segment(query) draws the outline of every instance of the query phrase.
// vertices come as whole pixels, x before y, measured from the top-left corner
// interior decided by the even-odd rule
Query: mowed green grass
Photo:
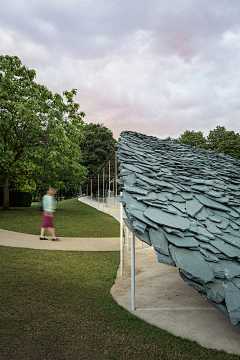
[[[95,238],[108,237],[118,237],[120,232],[119,227],[119,222],[114,218],[106,214],[78,201],[77,199],[71,199],[70,200],[66,200],[57,203],[57,208],[54,216],[56,229],[56,235],[60,237],[91,237]],[[13,208],[9,211],[0,211],[0,228],[13,231],[29,234],[38,235],[40,234],[41,221],[42,215],[37,205],[25,208]]]
[[[76,252],[37,250],[6,247],[0,246],[0,311],[1,315],[0,342],[0,360],[64,360],[80,360],[125,359],[148,360],[152,359],[181,360],[195,359],[204,360],[228,360],[239,359],[239,356],[229,355],[223,352],[203,348],[194,342],[174,336],[167,332],[149,324],[131,314],[117,304],[110,294],[110,290],[115,278],[119,262],[119,252]]]

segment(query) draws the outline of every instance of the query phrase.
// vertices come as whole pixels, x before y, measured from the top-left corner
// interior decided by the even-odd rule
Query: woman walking
[[[43,197],[42,203],[43,205],[43,211],[42,222],[40,240],[47,240],[49,239],[44,236],[45,229],[48,228],[52,237],[52,241],[57,241],[58,239],[55,235],[55,229],[53,223],[53,212],[54,214],[56,208],[56,204],[53,197],[56,193],[55,189],[51,188],[47,188],[46,193]]]

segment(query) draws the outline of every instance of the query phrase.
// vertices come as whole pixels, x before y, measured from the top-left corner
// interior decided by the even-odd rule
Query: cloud
[[[114,132],[115,137],[119,137],[119,132],[128,129],[162,137],[171,136],[175,137],[187,130],[208,131],[220,124],[239,132],[239,94],[240,34],[239,18],[240,12],[240,4],[234,0],[184,0],[180,2],[176,0],[162,1],[119,0],[51,1],[10,0],[1,5],[0,47],[1,53],[19,56],[23,63],[37,72],[37,81],[45,85],[52,91],[61,93],[65,89],[78,88],[77,100],[81,105],[81,110],[86,112],[86,122],[102,122]]]

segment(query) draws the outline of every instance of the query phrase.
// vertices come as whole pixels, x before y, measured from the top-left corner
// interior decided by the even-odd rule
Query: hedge
[[[29,192],[14,191],[10,191],[9,194],[10,207],[27,207],[31,206],[32,198],[32,194]],[[0,191],[0,206],[3,206],[3,191]]]

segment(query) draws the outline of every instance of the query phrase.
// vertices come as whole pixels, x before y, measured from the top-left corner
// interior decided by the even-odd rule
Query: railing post
[[[123,273],[123,207],[121,203],[120,205],[120,274],[122,277]],[[122,195],[122,192],[119,194]]]
[[[110,159],[109,161],[109,215],[110,213]]]
[[[136,309],[135,302],[135,237],[133,233],[131,233],[131,307],[132,311]]]
[[[91,179],[91,205],[92,203],[92,177]]]
[[[100,191],[99,186],[99,171],[98,174],[98,211],[99,209],[99,189]]]
[[[115,199],[117,198],[117,156],[115,152],[115,193],[116,191]],[[115,200],[115,206],[116,214],[116,219],[117,217],[117,200]]]
[[[104,210],[104,166],[103,168],[103,212]]]

